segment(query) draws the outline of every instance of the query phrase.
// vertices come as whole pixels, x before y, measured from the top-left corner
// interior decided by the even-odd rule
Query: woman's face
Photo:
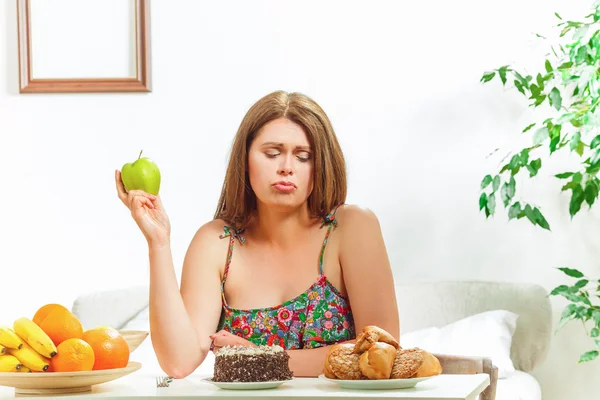
[[[265,124],[258,133],[249,149],[248,158],[248,169],[250,184],[257,198],[257,202],[267,206],[282,209],[294,208],[300,206],[307,200],[313,189],[313,156],[307,136],[302,127],[286,118],[282,117]]]

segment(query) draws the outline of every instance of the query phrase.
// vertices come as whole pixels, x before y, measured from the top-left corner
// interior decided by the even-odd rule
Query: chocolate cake
[[[292,373],[288,366],[289,355],[282,347],[277,345],[271,346],[264,346],[252,347],[235,345],[237,346],[226,346],[215,352],[214,375],[212,380],[216,382],[255,382],[280,381],[292,379]]]

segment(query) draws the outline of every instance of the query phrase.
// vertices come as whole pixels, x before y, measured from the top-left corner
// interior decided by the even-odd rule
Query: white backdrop
[[[260,97],[276,89],[305,92],[319,102],[329,114],[345,152],[349,170],[349,202],[369,207],[380,217],[396,280],[494,280],[538,283],[549,289],[565,281],[555,267],[570,266],[598,278],[600,218],[584,210],[571,222],[567,210],[568,198],[559,196],[559,184],[547,178],[570,161],[554,156],[534,182],[518,185],[521,194],[542,207],[553,229],[551,234],[522,221],[507,223],[504,212],[488,222],[478,211],[479,182],[486,173],[498,171],[499,158],[485,158],[493,149],[512,147],[532,117],[522,96],[493,84],[482,86],[478,81],[485,70],[515,62],[536,71],[542,69],[545,48],[535,41],[534,32],[545,33],[556,23],[555,10],[567,18],[578,18],[586,13],[589,1],[507,0],[501,3],[485,0],[412,2],[396,1],[307,1],[299,3],[268,1],[243,2],[153,1],[152,9],[153,94],[19,95],[15,1],[4,0],[0,12],[0,69],[0,211],[0,263],[3,283],[0,292],[0,323],[11,323],[17,316],[30,315],[41,305],[52,301],[70,305],[78,294],[147,282],[147,251],[144,240],[114,191],[113,170],[136,158],[140,149],[159,164],[163,176],[162,195],[171,219],[174,260],[179,271],[187,247],[196,229],[213,216],[232,138],[246,110]],[[600,364],[576,365],[577,357],[591,345],[578,324],[556,335],[548,362],[536,373],[542,383],[545,399],[592,398],[591,379],[600,373]],[[558,313],[565,303],[553,298]]]

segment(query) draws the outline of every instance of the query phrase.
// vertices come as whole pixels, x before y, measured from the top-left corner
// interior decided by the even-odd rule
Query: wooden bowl
[[[134,351],[146,338],[149,334],[149,332],[140,330],[119,330],[118,332],[123,336],[129,345],[130,353]]]
[[[0,386],[15,387],[15,394],[26,394],[30,395],[51,394],[78,393],[91,391],[92,385],[105,383],[120,378],[140,369],[142,365],[137,362],[129,362],[126,368],[111,369],[79,372],[33,372],[29,373],[13,372],[8,372],[0,373]]]

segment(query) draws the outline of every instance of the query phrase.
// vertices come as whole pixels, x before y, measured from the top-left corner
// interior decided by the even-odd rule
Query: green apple
[[[160,171],[157,165],[150,159],[146,157],[141,157],[143,149],[139,155],[137,160],[132,163],[127,163],[122,167],[121,176],[124,186],[127,191],[134,190],[141,190],[154,195],[158,195],[160,187],[161,179]]]

